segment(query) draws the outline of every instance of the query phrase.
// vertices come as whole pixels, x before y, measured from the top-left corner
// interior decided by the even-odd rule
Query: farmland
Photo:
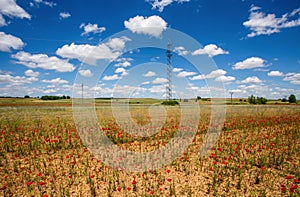
[[[108,166],[94,156],[82,142],[74,122],[71,101],[49,101],[39,102],[35,100],[17,100],[13,101],[8,99],[1,102],[0,117],[0,196],[300,196],[300,105],[228,105],[226,109],[226,118],[220,138],[212,150],[204,157],[200,157],[199,153],[210,122],[211,109],[209,105],[200,105],[201,113],[197,133],[191,144],[183,154],[168,165],[159,169],[142,172],[127,172],[122,169],[115,169]],[[96,114],[102,127],[102,132],[117,145],[125,149],[137,152],[156,150],[166,145],[178,130],[181,115],[179,106],[166,107],[167,117],[163,126],[157,133],[147,138],[135,137],[126,133],[116,122],[108,102],[96,102]],[[147,104],[141,104],[136,100],[129,110],[135,122],[140,125],[146,125],[151,121],[149,115],[149,106],[157,101],[147,100]]]

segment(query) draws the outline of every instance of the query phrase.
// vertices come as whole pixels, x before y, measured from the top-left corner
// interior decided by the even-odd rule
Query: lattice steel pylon
[[[167,77],[168,83],[166,87],[166,100],[171,100],[172,98],[172,74],[171,59],[172,55],[171,50],[171,43],[169,40],[168,45],[168,47],[166,53],[168,61],[167,64]]]

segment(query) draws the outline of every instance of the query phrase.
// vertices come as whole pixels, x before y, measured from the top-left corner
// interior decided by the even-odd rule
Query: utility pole
[[[232,92],[229,92],[231,96],[231,105],[232,103],[232,96],[234,92],[230,91]]]
[[[169,102],[172,98],[172,74],[171,59],[172,55],[171,50],[171,44],[169,40],[168,44],[168,48],[166,52],[166,54],[168,59],[167,76],[168,84],[166,88],[166,100],[169,100]]]

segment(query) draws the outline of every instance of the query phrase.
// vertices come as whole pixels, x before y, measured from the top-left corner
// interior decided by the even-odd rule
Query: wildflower
[[[295,189],[297,189],[297,185],[293,185],[293,183],[290,187],[290,192],[294,192]]]
[[[167,172],[168,173],[170,173],[172,171],[168,169]]]
[[[34,183],[32,181],[28,181],[27,184],[28,187],[32,185]]]
[[[41,181],[39,183],[40,187],[41,186],[45,185],[45,182]]]
[[[131,187],[127,187],[127,190],[130,191],[131,189]]]
[[[137,183],[136,180],[133,180],[132,183],[134,185]]]
[[[286,179],[292,179],[292,176],[290,175],[286,175]]]
[[[167,181],[170,182],[173,180],[170,178],[168,178]]]
[[[122,189],[123,188],[119,187],[116,189],[120,192]]]

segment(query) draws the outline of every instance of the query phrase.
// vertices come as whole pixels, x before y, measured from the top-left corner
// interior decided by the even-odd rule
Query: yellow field
[[[206,105],[200,107],[201,113],[197,134],[187,151],[170,164],[160,169],[138,173],[125,172],[121,169],[114,169],[105,165],[93,155],[83,145],[74,123],[71,103],[50,105],[43,102],[39,105],[29,105],[19,103],[15,105],[2,105],[0,111],[0,196],[300,196],[299,182],[300,178],[300,105],[271,105],[261,106],[243,105],[227,106],[226,120],[223,127],[223,131],[215,147],[206,157],[200,158],[199,153],[210,119],[210,107]],[[155,150],[164,146],[177,131],[181,115],[178,107],[167,107],[167,119],[160,131],[149,137],[137,137],[127,134],[115,121],[109,106],[101,105],[97,107],[97,115],[103,131],[107,137],[124,149],[139,152]],[[148,105],[134,105],[131,109],[131,116],[138,125],[147,125],[150,121]]]

